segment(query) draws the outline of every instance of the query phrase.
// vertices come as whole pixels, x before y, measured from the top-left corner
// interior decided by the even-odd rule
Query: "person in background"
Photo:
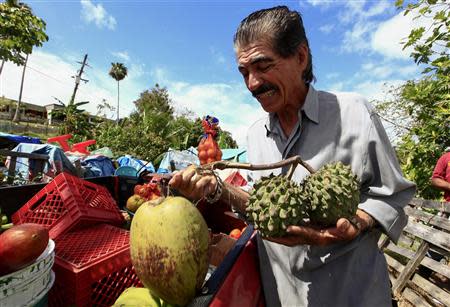
[[[288,228],[288,235],[280,238],[264,238],[257,234],[257,243],[261,277],[266,306],[389,306],[392,302],[386,261],[377,244],[382,231],[396,243],[407,221],[403,208],[415,194],[415,185],[403,178],[396,156],[378,116],[366,99],[354,93],[335,94],[317,90],[312,85],[314,78],[311,51],[300,14],[283,5],[253,12],[241,22],[234,37],[234,45],[238,68],[248,89],[268,114],[249,127],[247,142],[248,161],[253,164],[267,164],[298,155],[316,170],[328,162],[340,161],[350,166],[360,181],[361,200],[353,223],[344,218],[339,219],[334,227],[326,228],[293,225]],[[190,167],[172,176],[169,185],[192,200],[204,198],[210,202],[222,200],[230,204],[232,209],[244,215],[249,196],[247,192],[220,181],[216,175],[197,171],[195,167]],[[253,182],[272,172],[276,175],[286,174],[287,168],[250,172],[249,177]],[[291,178],[300,183],[309,173],[299,165]]]
[[[444,197],[445,201],[450,202],[450,147],[447,147],[444,154],[439,158],[435,166],[431,179],[431,185],[436,188],[444,192]]]

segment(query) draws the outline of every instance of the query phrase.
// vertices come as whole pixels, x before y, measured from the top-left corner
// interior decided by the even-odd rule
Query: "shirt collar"
[[[319,108],[318,93],[310,83],[309,87],[305,102],[301,110],[298,111],[299,118],[301,118],[303,112],[309,119],[315,123],[319,123]],[[275,113],[269,113],[265,126],[267,134],[274,133],[281,135],[280,127],[278,118]]]

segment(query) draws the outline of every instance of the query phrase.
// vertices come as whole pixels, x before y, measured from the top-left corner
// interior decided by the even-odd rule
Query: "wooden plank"
[[[8,184],[12,184],[14,180],[15,176],[15,172],[16,164],[17,157],[12,156],[9,161],[8,174],[7,182]]]
[[[415,236],[412,235],[407,233],[403,232],[400,236],[397,244],[404,244],[402,245],[411,247],[413,246],[415,242]],[[411,238],[411,236],[414,237],[414,238]]]
[[[439,301],[446,306],[450,306],[450,294],[440,288],[419,275],[415,274],[412,280],[413,283],[422,289],[428,294]]]
[[[403,209],[408,216],[413,217],[433,226],[450,231],[450,220],[424,211],[413,208],[413,207],[408,206]]]
[[[410,201],[410,205],[422,207],[427,208],[436,209],[443,212],[448,213],[450,213],[450,202],[440,202],[415,198],[414,198]]]
[[[420,264],[420,263],[425,256],[426,252],[428,251],[429,245],[426,241],[422,241],[422,242],[413,258],[409,261],[405,267],[401,272],[399,277],[397,278],[396,283],[392,286],[392,290],[395,295],[400,295],[407,282],[411,277],[414,273],[416,269]]]
[[[414,222],[412,218],[408,218],[408,223],[403,230],[414,235],[422,239],[443,249],[450,252],[450,234],[420,223]]]
[[[424,258],[421,263],[421,265],[423,265],[428,268],[450,279],[450,266],[443,264],[428,257],[424,257]],[[410,259],[414,256],[414,252],[408,249],[400,247],[396,245],[391,242],[386,248],[387,249],[406,257]]]
[[[390,242],[390,238],[386,235],[382,235],[382,236],[378,242],[378,247],[381,251],[382,250],[387,246],[388,246],[389,242]]]
[[[403,270],[405,266],[395,259],[387,254],[385,254],[385,257],[388,265],[396,271],[399,272],[403,271]]]
[[[429,307],[433,307],[423,298],[419,295],[414,292],[414,291],[407,287],[402,293],[402,297],[406,299],[408,301],[414,306]]]
[[[24,158],[39,159],[44,160],[48,160],[49,158],[49,156],[47,155],[31,153],[19,152],[12,151],[8,150],[0,149],[0,155],[5,156],[17,157]]]

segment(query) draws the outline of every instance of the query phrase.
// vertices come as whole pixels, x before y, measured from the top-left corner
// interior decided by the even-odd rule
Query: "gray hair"
[[[301,15],[296,11],[290,11],[288,7],[284,6],[278,6],[272,8],[260,10],[252,13],[242,20],[234,36],[234,44],[235,50],[247,46],[251,43],[264,39],[268,40],[276,53],[281,57],[286,58],[295,54],[301,44],[305,44],[308,48],[308,63],[302,77],[305,83],[309,84],[315,80],[312,67],[312,57],[309,46],[308,40],[306,36]]]

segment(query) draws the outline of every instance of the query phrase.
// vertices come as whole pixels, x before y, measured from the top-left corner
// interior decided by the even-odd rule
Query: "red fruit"
[[[7,230],[0,235],[0,276],[14,272],[32,263],[44,251],[48,244],[49,238],[48,230],[44,227],[38,224],[24,223],[26,224],[17,225]]]
[[[230,232],[229,236],[233,238],[238,239],[241,235],[242,234],[240,229],[234,229]]]
[[[134,194],[138,194],[139,190],[141,189],[142,185],[135,185],[134,190]]]

